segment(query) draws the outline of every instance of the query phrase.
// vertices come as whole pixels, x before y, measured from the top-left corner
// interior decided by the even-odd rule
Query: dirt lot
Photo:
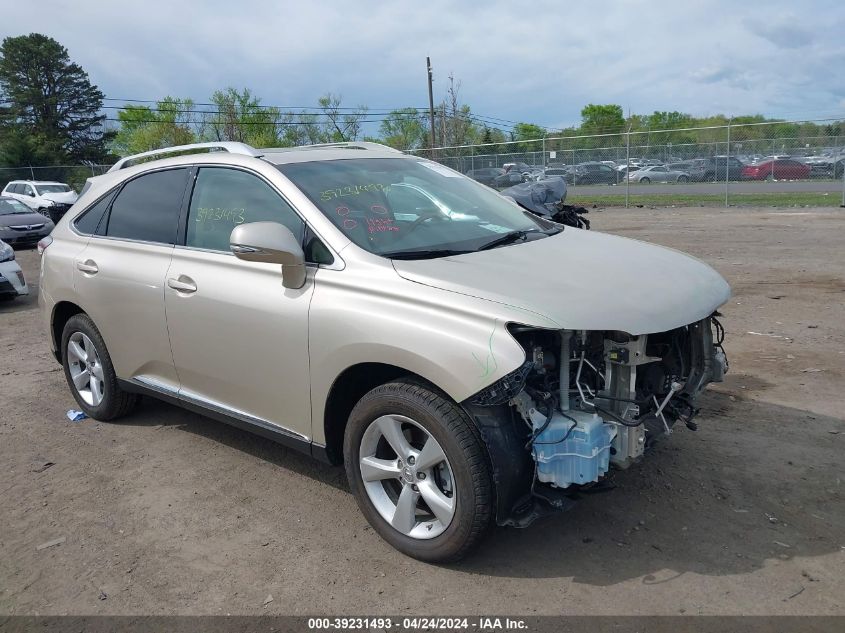
[[[793,210],[699,209],[617,210],[590,213],[595,228],[673,246],[711,262],[731,282],[735,297],[724,307],[731,370],[727,381],[706,393],[697,434],[682,428],[640,466],[614,476],[615,490],[587,498],[568,514],[546,519],[525,531],[498,529],[471,559],[450,567],[431,566],[403,557],[381,541],[367,525],[348,492],[342,470],[319,464],[270,442],[149,399],[123,424],[69,423],[64,414],[74,403],[59,368],[48,351],[34,296],[0,305],[0,614],[46,614],[572,614],[845,614],[845,509],[842,478],[845,394],[845,211],[838,209]],[[37,253],[17,253],[28,279],[37,283]],[[65,542],[39,551],[36,546],[60,537]]]

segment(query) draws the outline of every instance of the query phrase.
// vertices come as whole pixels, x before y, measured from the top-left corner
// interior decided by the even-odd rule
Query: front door
[[[265,181],[251,172],[225,167],[200,167],[196,174],[188,212],[184,246],[176,246],[166,278],[165,303],[171,347],[183,398],[261,424],[269,424],[305,437],[311,437],[308,343],[308,311],[314,285],[313,270],[301,289],[284,289],[280,266],[239,260],[229,251],[229,237],[236,224],[268,220],[283,224],[300,237],[305,225],[288,203]]]

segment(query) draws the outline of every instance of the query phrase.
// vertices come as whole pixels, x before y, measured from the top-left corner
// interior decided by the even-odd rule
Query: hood
[[[51,200],[57,203],[64,204],[73,204],[78,199],[78,194],[72,191],[68,192],[51,192],[45,193],[41,196],[45,199]]]
[[[0,215],[0,227],[17,226],[52,224],[50,219],[39,213],[35,212],[29,213],[17,213]]]
[[[708,316],[730,297],[730,289],[723,277],[705,263],[675,250],[617,236],[567,227],[555,236],[464,255],[428,260],[394,260],[393,265],[399,275],[407,280],[528,310],[544,316],[560,324],[561,328],[577,330],[619,330],[634,334],[662,332],[700,320]]]

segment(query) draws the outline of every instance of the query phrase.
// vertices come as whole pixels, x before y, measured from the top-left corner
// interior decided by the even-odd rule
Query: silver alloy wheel
[[[91,339],[82,332],[74,332],[68,340],[67,351],[68,364],[72,381],[81,399],[90,406],[98,406],[103,399],[104,389],[104,380],[103,367],[98,353]]]
[[[359,465],[364,487],[370,500],[383,519],[403,535],[418,539],[430,539],[442,534],[448,527],[454,517],[457,499],[452,469],[440,444],[420,424],[405,416],[394,414],[382,416],[371,422],[362,436],[359,457]]]

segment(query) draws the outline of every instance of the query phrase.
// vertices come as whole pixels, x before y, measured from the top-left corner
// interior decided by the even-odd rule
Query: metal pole
[[[732,118],[729,118],[727,130],[727,148],[725,166],[725,207],[729,207],[729,170],[731,127]]]
[[[32,167],[30,164],[29,167],[31,174],[31,180],[33,181],[35,180],[34,176],[34,172]]]
[[[628,208],[629,206],[629,194],[630,180],[629,176],[630,164],[630,125],[626,137],[626,161],[625,180],[626,184],[625,191],[625,207]]]
[[[435,120],[433,100],[433,91],[432,82],[433,80],[432,69],[430,61],[430,57],[426,57],[427,65],[427,74],[429,102],[430,126],[430,139],[432,151],[432,160],[433,158],[433,149],[436,145],[435,138]]]
[[[842,202],[841,207],[845,208],[845,158],[843,158],[842,163],[843,170],[842,177],[843,190],[842,191]],[[836,163],[834,161],[834,174],[835,176]]]
[[[545,136],[544,134],[542,141],[542,163],[543,167],[545,167],[547,163],[546,162],[546,141]]]

